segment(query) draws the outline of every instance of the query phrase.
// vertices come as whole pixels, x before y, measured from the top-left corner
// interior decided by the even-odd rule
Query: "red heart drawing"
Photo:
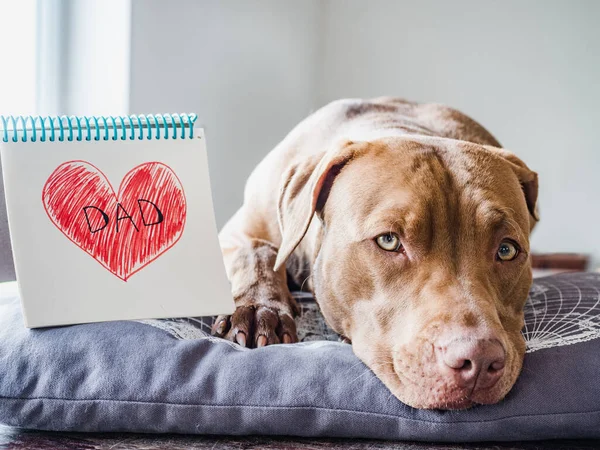
[[[125,281],[176,244],[182,235],[186,219],[186,200],[181,182],[171,168],[161,162],[148,162],[135,167],[125,175],[116,194],[106,176],[96,167],[85,161],[70,161],[62,164],[50,175],[42,190],[42,201],[49,218],[62,233],[116,276]]]

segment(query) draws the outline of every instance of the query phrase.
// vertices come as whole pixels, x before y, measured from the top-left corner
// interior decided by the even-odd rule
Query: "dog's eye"
[[[384,250],[391,252],[399,251],[402,247],[399,237],[394,233],[387,233],[377,236],[376,241],[377,245]]]
[[[504,261],[510,261],[515,259],[518,255],[519,251],[516,245],[510,241],[504,240],[500,245],[497,252],[497,256],[499,260]]]

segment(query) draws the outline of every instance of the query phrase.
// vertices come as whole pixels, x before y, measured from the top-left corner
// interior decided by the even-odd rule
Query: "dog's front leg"
[[[219,316],[213,327],[213,334],[222,337],[246,347],[260,347],[271,344],[298,342],[294,319],[298,311],[297,305],[287,286],[285,267],[280,268],[276,273],[274,269],[278,248],[261,234],[267,234],[263,227],[249,225],[241,210],[232,219],[221,232],[220,237],[223,255],[228,277],[231,283],[236,309],[232,316]]]

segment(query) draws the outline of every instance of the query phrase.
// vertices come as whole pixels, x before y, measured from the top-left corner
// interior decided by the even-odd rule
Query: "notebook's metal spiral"
[[[0,116],[0,134],[2,142],[25,142],[86,141],[174,139],[192,139],[194,135],[194,124],[197,118],[196,114],[187,114],[171,114],[116,116]]]

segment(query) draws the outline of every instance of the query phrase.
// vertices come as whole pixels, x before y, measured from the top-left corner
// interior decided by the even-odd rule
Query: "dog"
[[[331,102],[300,123],[261,161],[247,181],[243,205],[223,228],[219,236],[236,307],[234,315],[217,317],[212,333],[247,347],[297,342],[294,318],[298,310],[287,284],[291,281],[312,291],[328,324],[352,344],[353,351],[383,382],[400,401],[419,409],[463,409],[478,404],[493,404],[504,398],[518,378],[526,348],[523,336],[524,306],[532,280],[529,237],[537,219],[538,176],[521,159],[503,148],[485,128],[461,112],[440,104],[423,104],[392,98],[378,98],[370,100],[348,99]]]

